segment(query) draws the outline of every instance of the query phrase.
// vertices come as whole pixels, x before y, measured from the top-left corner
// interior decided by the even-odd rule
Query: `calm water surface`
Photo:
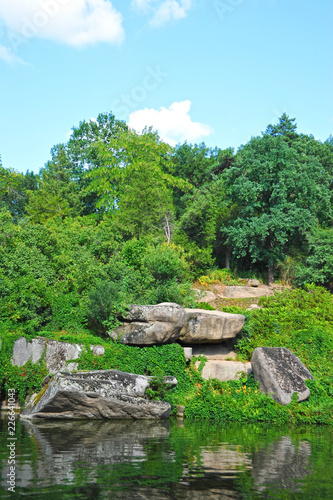
[[[62,499],[162,499],[190,500],[237,499],[249,500],[262,498],[283,499],[333,499],[333,429],[329,427],[308,426],[298,427],[278,427],[271,425],[237,424],[214,425],[206,422],[134,422],[130,421],[60,422],[44,422],[34,423],[17,420],[16,441],[16,493],[7,492],[8,456],[8,440],[6,415],[4,411],[0,421],[1,429],[0,455],[1,465],[0,498]]]

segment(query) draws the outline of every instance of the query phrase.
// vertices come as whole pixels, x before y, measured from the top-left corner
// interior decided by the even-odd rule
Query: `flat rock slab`
[[[225,339],[234,338],[241,330],[244,324],[245,316],[240,314],[232,314],[219,311],[207,311],[199,309],[185,309],[186,316],[184,325],[180,333],[180,341],[184,344],[219,343]]]
[[[88,419],[103,418],[126,419],[130,418],[137,419],[168,418],[171,407],[168,403],[157,401],[150,401],[143,398],[147,388],[151,386],[154,378],[113,370],[102,370],[102,371],[78,373],[74,374],[57,373],[38,395],[33,395],[24,410],[21,414],[22,418],[30,419],[35,418],[60,419]],[[164,381],[170,388],[176,386],[177,380],[173,377],[165,377]]]
[[[163,303],[155,305],[132,305],[124,320],[123,324],[107,334],[113,339],[127,345],[140,346],[160,345],[171,343],[177,341],[180,335],[181,329],[185,321],[185,310],[177,304],[173,303]]]
[[[131,305],[129,311],[126,315],[125,320],[128,322],[160,322],[171,323],[176,325],[184,323],[185,316],[184,309],[179,305],[175,303],[166,302],[155,305]]]
[[[30,341],[23,337],[14,342],[13,355],[11,361],[12,365],[22,366],[30,360],[34,363],[39,362],[45,351],[45,359],[47,368],[50,373],[55,373],[63,370],[72,371],[77,369],[78,363],[70,360],[74,360],[79,358],[83,350],[83,346],[78,344],[72,344],[53,340],[42,337],[39,337]],[[94,355],[99,356],[105,355],[103,346],[95,345],[90,347]]]
[[[256,287],[252,286],[240,286],[227,286],[223,292],[218,295],[221,298],[252,298],[272,295],[273,291],[269,287],[264,285]]]
[[[213,360],[208,360],[205,365],[202,372],[202,377],[207,380],[211,378],[215,378],[221,381],[238,380],[243,372],[248,376],[252,371],[251,367],[251,363],[245,363],[233,361]]]
[[[257,347],[253,352],[251,362],[253,373],[255,380],[259,382],[259,387],[265,394],[269,395],[277,402],[282,405],[288,405],[291,401],[293,395],[296,391],[298,395],[298,401],[306,400],[310,394],[310,390],[305,383],[306,378],[314,380],[313,376],[296,355],[286,348]]]

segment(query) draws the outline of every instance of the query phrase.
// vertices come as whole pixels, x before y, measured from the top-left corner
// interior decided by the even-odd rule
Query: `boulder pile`
[[[208,311],[200,309],[184,309],[176,303],[162,303],[157,305],[147,305],[143,306],[133,305],[124,319],[123,324],[110,332],[109,335],[113,340],[117,340],[124,344],[139,346],[168,344],[179,340],[184,345],[188,346],[193,344],[210,343],[219,343],[227,339],[234,338],[241,330],[245,320],[245,316],[240,314],[233,314],[216,311]]]

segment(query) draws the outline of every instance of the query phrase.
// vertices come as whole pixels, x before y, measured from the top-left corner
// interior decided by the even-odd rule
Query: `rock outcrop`
[[[260,283],[261,282],[257,279],[248,279],[247,282],[247,286],[254,287],[259,287]]]
[[[57,373],[44,387],[37,395],[33,395],[21,415],[22,418],[30,419],[35,418],[60,419],[93,419],[97,418],[116,419],[138,419],[169,418],[171,406],[167,403],[159,401],[151,401],[144,399],[145,391],[153,382],[154,378],[122,372],[118,370],[100,370],[102,371],[86,372],[70,374],[66,373]],[[177,386],[177,380],[173,377],[165,377],[164,382],[170,388]]]
[[[218,343],[225,339],[234,338],[240,331],[244,324],[245,316],[240,314],[233,314],[217,311],[207,311],[199,309],[185,309],[186,315],[185,322],[180,334],[180,340],[183,344],[188,345],[202,343]]]
[[[243,372],[244,372],[247,378],[252,371],[251,367],[251,363],[245,363],[234,361],[212,360],[208,360],[205,365],[202,371],[202,377],[207,380],[211,378],[215,378],[221,381],[238,380]]]
[[[174,342],[178,339],[185,320],[185,311],[182,307],[175,303],[162,303],[157,305],[132,305],[124,320],[124,324],[107,333],[113,340],[117,340],[124,344],[136,346],[145,346],[166,344]]]
[[[54,373],[65,370],[68,371],[76,370],[78,365],[76,361],[71,361],[79,358],[83,350],[83,346],[78,344],[72,344],[65,342],[61,342],[41,337],[28,341],[23,337],[14,342],[13,355],[11,360],[12,365],[23,366],[29,360],[36,364],[42,358],[44,351],[46,364],[49,373]],[[99,356],[104,355],[104,348],[98,344],[90,347],[94,355]]]
[[[235,286],[226,286],[224,291],[217,295],[221,298],[252,298],[266,296],[273,295],[273,291],[267,286],[259,286],[257,287],[252,285],[250,286],[245,286],[237,285]]]
[[[286,348],[279,348],[259,347],[254,350],[251,361],[253,373],[255,380],[259,382],[260,389],[266,394],[271,396],[278,403],[284,405],[288,405],[291,401],[293,394],[297,391],[298,397],[298,401],[306,400],[310,396],[310,391],[305,382],[306,379],[315,379],[312,375],[295,354]]]

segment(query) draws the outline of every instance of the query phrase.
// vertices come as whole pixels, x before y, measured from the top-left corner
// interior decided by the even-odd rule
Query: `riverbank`
[[[309,286],[304,289],[288,290],[276,295],[259,299],[260,309],[245,311],[246,322],[235,346],[236,357],[242,361],[250,361],[253,350],[258,346],[279,347],[286,347],[295,353],[315,377],[315,381],[308,381],[307,384],[311,391],[309,399],[301,403],[294,401],[288,406],[281,406],[260,392],[252,376],[244,376],[237,380],[221,382],[214,379],[206,380],[201,376],[206,358],[202,356],[194,358],[187,365],[182,346],[177,343],[162,346],[146,347],[132,347],[84,333],[52,332],[40,331],[41,336],[83,345],[84,349],[78,361],[78,370],[102,370],[111,368],[133,373],[156,376],[156,385],[149,395],[150,399],[159,399],[169,402],[172,406],[172,413],[176,414],[176,405],[185,405],[184,418],[199,419],[211,419],[219,421],[263,422],[333,424],[333,369],[331,361],[333,353],[333,307],[331,294],[321,287]],[[1,374],[3,390],[2,400],[6,390],[14,387],[22,405],[29,393],[38,391],[41,387],[41,382],[47,373],[45,363],[32,364],[30,361],[21,367],[11,365],[10,359],[14,342],[23,335],[19,332],[2,332],[1,367]],[[176,376],[179,386],[167,393],[159,382],[163,376]],[[104,349],[103,356],[96,356],[90,346],[100,344]],[[233,307],[229,312],[245,312],[242,309]]]

